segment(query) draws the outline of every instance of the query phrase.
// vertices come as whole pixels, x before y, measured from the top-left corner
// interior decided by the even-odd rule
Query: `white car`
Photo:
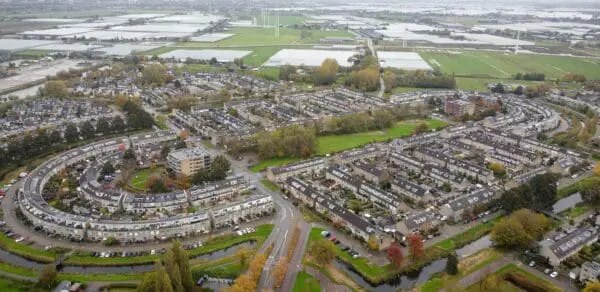
[[[21,236],[21,237],[18,238],[14,241],[18,243],[19,243],[25,240],[25,238]]]
[[[535,262],[533,261],[532,260],[529,264],[529,267],[534,267],[535,266]]]
[[[236,232],[239,236],[243,235],[242,231],[238,231],[240,230],[236,231]]]
[[[156,250],[152,249],[154,250],[151,250],[150,254],[153,255],[157,254],[156,253]]]
[[[550,276],[552,278],[556,278],[558,276],[558,272],[555,271],[551,273]]]

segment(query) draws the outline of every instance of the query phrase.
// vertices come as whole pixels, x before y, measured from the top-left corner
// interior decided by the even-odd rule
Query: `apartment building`
[[[168,161],[168,165],[176,174],[180,174],[188,176],[192,176],[197,173],[201,169],[211,169],[212,156],[205,150],[201,148],[194,148],[192,149],[186,149],[174,151],[169,154],[167,159]]]

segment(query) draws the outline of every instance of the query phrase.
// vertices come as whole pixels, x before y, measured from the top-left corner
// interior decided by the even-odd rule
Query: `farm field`
[[[517,73],[535,72],[546,73],[546,79],[555,79],[561,77],[566,73],[570,72],[582,74],[591,79],[596,79],[600,78],[600,60],[563,56],[555,56],[528,54],[522,54],[516,55],[506,52],[462,51],[437,51],[423,50],[418,53],[431,65],[439,67],[444,72],[449,73],[453,73],[461,77],[504,78],[510,78]]]
[[[197,46],[208,47],[221,47],[252,46],[287,45],[300,43],[309,44],[316,43],[322,38],[330,36],[342,37],[345,36],[354,36],[350,32],[338,30],[327,31],[313,30],[308,30],[308,37],[301,38],[302,30],[290,28],[281,28],[279,37],[275,37],[273,28],[239,27],[234,27],[226,33],[236,34],[229,38],[215,42],[179,42],[176,46],[189,46],[193,47]]]

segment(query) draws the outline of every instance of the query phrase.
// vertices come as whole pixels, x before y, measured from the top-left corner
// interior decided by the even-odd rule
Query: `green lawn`
[[[265,170],[269,167],[273,166],[278,167],[293,163],[302,159],[298,158],[272,158],[274,159],[263,160],[258,163],[251,166],[248,168],[253,172],[259,172]]]
[[[134,188],[140,190],[145,190],[146,188],[146,182],[151,175],[161,175],[164,169],[161,167],[157,168],[145,168],[138,171],[133,174],[129,185]]]
[[[272,183],[266,179],[262,178],[264,179],[260,179],[260,182],[266,187],[272,191],[276,192],[280,191],[279,187],[276,185]]]
[[[0,248],[14,254],[19,255],[32,260],[44,263],[49,263],[54,262],[58,254],[52,251],[47,251],[35,248],[31,246],[19,243],[17,243],[11,238],[7,236],[3,233],[0,233]]]
[[[455,249],[457,245],[461,245],[465,242],[471,242],[477,239],[482,237],[486,234],[490,232],[494,224],[498,222],[503,216],[499,216],[486,223],[478,224],[462,233],[456,235],[450,238],[443,240],[439,242],[433,246],[443,249]]]
[[[273,224],[267,224],[256,227],[256,232],[242,235],[240,236],[231,234],[214,238],[205,242],[203,246],[193,249],[187,251],[190,257],[194,257],[230,247],[234,245],[252,240],[256,240],[260,244],[266,240],[273,228]],[[150,255],[134,257],[124,257],[100,258],[89,255],[73,255],[66,260],[64,264],[88,266],[105,266],[122,265],[139,264],[152,263],[160,259],[160,255]]]
[[[453,73],[462,77],[506,78],[510,78],[515,74],[521,72],[538,72],[546,74],[547,79],[554,79],[562,76],[568,72],[580,73],[591,79],[596,79],[600,78],[600,69],[599,60],[564,56],[554,56],[527,54],[523,54],[515,55],[510,53],[496,52],[472,51],[449,51],[443,52],[437,51],[423,50],[419,52],[423,58],[432,66],[439,66],[442,71],[448,73]]]
[[[297,277],[294,283],[293,292],[320,292],[321,290],[319,281],[315,278],[313,277],[309,274],[303,271],[300,271],[297,275]]]
[[[385,141],[389,139],[393,139],[410,136],[420,121],[401,121],[396,123],[395,126],[384,131],[376,131],[364,133],[343,135],[334,135],[318,137],[318,142],[317,155],[323,155],[342,151],[366,145],[372,143]],[[446,123],[442,121],[433,119],[424,120],[430,129],[438,129],[446,126]]]
[[[511,263],[497,270],[494,274],[498,276],[501,276],[509,272],[513,272],[528,279],[528,280],[537,284],[545,287],[544,291],[554,292],[562,291],[563,290],[555,286],[549,281],[545,279],[539,277],[525,270],[518,267],[514,264]],[[503,280],[502,277],[499,277],[500,281],[499,286],[504,288],[500,291],[523,291],[510,283],[510,282]],[[467,291],[479,291],[479,285],[475,284],[467,288]]]
[[[588,189],[596,188],[600,183],[600,176],[596,176],[592,175],[584,178],[574,183],[565,186],[561,186],[558,190],[558,197],[559,199],[583,190]]]
[[[50,291],[44,289],[35,287],[35,284],[31,283],[23,282],[18,281],[2,277],[0,277],[0,291],[5,292],[21,292],[26,291],[31,292],[35,292]]]
[[[591,207],[589,206],[576,206],[578,207],[571,208],[560,213],[559,215],[573,219],[583,214],[589,210],[590,210]]]

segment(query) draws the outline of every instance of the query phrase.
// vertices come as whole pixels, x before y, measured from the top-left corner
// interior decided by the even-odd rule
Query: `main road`
[[[292,234],[297,225],[301,230],[298,242],[294,248],[294,255],[289,261],[287,273],[281,286],[281,291],[291,291],[297,274],[302,268],[301,262],[304,255],[305,247],[311,227],[304,219],[298,209],[279,192],[271,190],[261,183],[260,180],[265,178],[263,174],[250,171],[247,164],[243,160],[239,160],[218,149],[211,149],[213,153],[219,154],[227,156],[231,164],[231,169],[238,175],[243,175],[247,180],[250,185],[254,185],[261,192],[271,195],[276,207],[276,213],[274,221],[274,229],[265,242],[262,247],[259,248],[259,252],[263,252],[272,245],[273,248],[263,268],[263,272],[258,286],[263,289],[268,289],[273,287],[275,278],[272,276],[273,268],[280,258],[287,256],[288,245],[290,244]],[[180,129],[169,121],[167,121],[167,126],[174,131],[179,131]]]

